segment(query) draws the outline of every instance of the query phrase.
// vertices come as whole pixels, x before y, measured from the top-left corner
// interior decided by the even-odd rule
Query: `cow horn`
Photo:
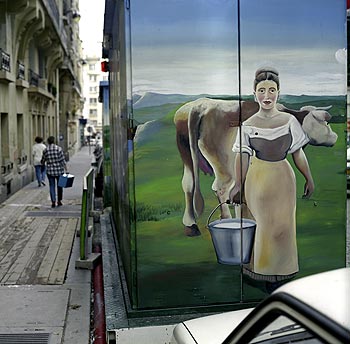
[[[332,108],[332,105],[325,107],[317,107],[316,110],[325,110],[326,111]]]
[[[316,107],[312,106],[305,106],[303,107],[299,110],[304,111],[309,111],[310,112],[316,109]]]

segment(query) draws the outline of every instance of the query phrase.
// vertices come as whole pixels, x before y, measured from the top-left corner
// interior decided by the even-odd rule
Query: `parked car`
[[[293,343],[300,342],[312,344],[317,343],[350,343],[350,268],[343,268],[306,277],[287,283],[276,290],[255,308],[229,312],[185,321],[175,326],[171,344],[193,344],[240,343],[244,344],[251,343]]]

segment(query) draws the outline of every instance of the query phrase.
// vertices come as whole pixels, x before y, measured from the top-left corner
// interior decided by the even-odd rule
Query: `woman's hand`
[[[313,193],[315,188],[314,183],[312,179],[308,180],[306,180],[306,182],[304,186],[304,191],[303,198],[310,198],[310,197]]]
[[[304,193],[302,197],[305,198],[310,198],[310,197],[314,191],[315,186],[307,159],[304,152],[302,148],[300,148],[292,154],[294,162],[299,171],[302,173],[306,181],[306,182],[304,186]]]
[[[229,199],[231,203],[236,204],[240,204],[241,202],[241,187],[237,182],[234,187],[230,190],[229,195]]]

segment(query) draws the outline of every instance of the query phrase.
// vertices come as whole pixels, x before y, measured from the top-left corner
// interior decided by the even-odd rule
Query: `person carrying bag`
[[[51,135],[47,140],[48,146],[43,153],[43,160],[46,164],[48,181],[49,179],[50,196],[52,204],[51,206],[52,208],[56,207],[56,184],[57,186],[57,206],[62,206],[63,188],[59,184],[59,180],[60,176],[64,174],[67,170],[66,162],[63,153],[62,148],[55,144],[55,138]]]

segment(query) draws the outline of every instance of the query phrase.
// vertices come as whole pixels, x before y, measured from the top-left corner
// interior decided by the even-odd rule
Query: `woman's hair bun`
[[[275,68],[271,67],[261,67],[255,72],[254,89],[255,90],[258,83],[265,80],[271,80],[273,81],[277,84],[278,90],[280,86],[279,79],[279,74],[277,70]]]
[[[256,78],[259,74],[264,73],[271,73],[277,75],[275,76],[279,76],[279,73],[275,68],[271,67],[262,67],[260,68],[256,71],[255,76]]]

